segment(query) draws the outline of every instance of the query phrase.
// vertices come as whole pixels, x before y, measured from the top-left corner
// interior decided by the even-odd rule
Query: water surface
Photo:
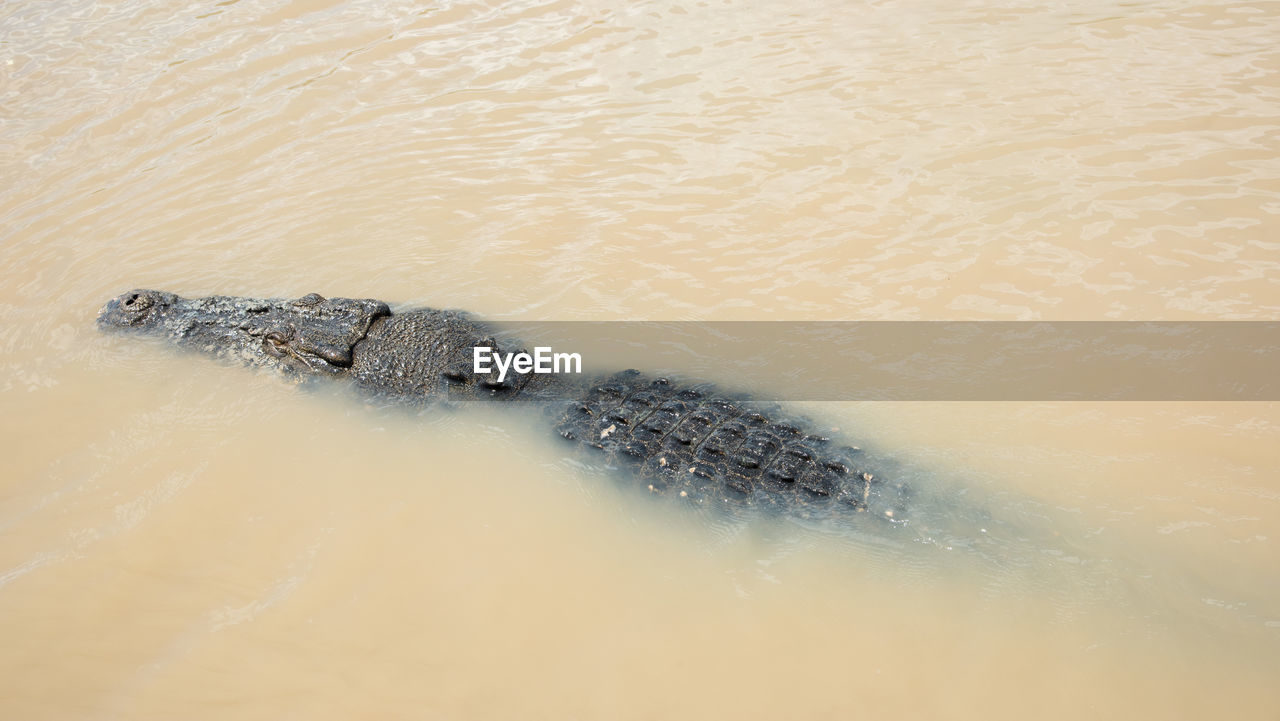
[[[497,319],[626,320],[1275,320],[1280,312],[1280,11],[1273,3],[832,1],[639,3],[278,1],[118,2],[55,1],[0,7],[0,436],[6,462],[0,477],[0,716],[27,719],[257,718],[1052,718],[1277,718],[1280,651],[1280,416],[1274,403],[810,403],[800,410],[906,464],[981,535],[987,515],[1019,530],[986,542],[993,555],[949,542],[904,544],[797,523],[726,523],[652,503],[566,454],[547,430],[500,409],[408,414],[98,332],[91,321],[104,300],[132,287],[258,296],[343,295],[465,309]]]

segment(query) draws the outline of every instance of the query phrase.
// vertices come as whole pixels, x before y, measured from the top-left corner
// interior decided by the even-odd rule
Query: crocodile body
[[[162,336],[180,345],[254,365],[272,367],[288,375],[347,378],[360,392],[410,403],[466,399],[489,401],[529,400],[544,404],[560,436],[600,455],[650,491],[698,503],[760,507],[809,518],[855,513],[902,522],[907,489],[872,472],[859,449],[839,444],[775,413],[707,387],[677,383],[631,371],[598,378],[562,375],[475,373],[473,351],[480,346],[504,353],[488,326],[454,310],[419,309],[393,313],[385,302],[366,299],[327,298],[313,294],[294,300],[223,297],[188,299],[160,291],[136,290],[109,301],[99,313],[99,326]]]
[[[843,508],[861,512],[876,506],[892,489],[891,505],[901,500],[904,490],[898,487],[886,488],[873,473],[860,464],[862,453],[854,447],[835,447],[828,438],[805,431],[801,424],[773,417],[739,400],[731,400],[699,388],[682,387],[664,379],[650,379],[633,370],[592,385],[582,397],[571,401],[559,417],[559,435],[603,452],[619,466],[627,466],[651,492],[678,496],[696,502],[750,503],[808,516]],[[901,516],[902,508],[882,508],[887,517]]]

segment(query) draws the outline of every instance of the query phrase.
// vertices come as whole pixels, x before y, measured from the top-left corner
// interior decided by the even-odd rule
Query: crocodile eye
[[[292,305],[305,307],[308,306],[313,306],[325,301],[325,298],[319,294],[315,293],[310,293],[294,301]]]
[[[286,340],[283,334],[277,331],[274,331],[263,336],[262,348],[264,352],[273,357],[280,358],[286,356]]]

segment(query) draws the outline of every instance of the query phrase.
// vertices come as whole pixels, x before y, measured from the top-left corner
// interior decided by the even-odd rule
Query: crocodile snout
[[[123,328],[145,326],[155,319],[163,309],[171,306],[177,297],[172,294],[153,290],[138,289],[126,293],[108,302],[101,310],[97,319],[100,326]]]

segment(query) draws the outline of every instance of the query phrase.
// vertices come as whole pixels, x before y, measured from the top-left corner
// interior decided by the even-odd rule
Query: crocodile
[[[107,302],[98,315],[99,327],[160,336],[180,346],[274,370],[293,378],[327,377],[347,380],[360,393],[412,404],[462,400],[495,401],[523,400],[538,403],[558,435],[617,468],[646,491],[692,502],[727,507],[756,507],[807,518],[864,517],[903,525],[910,488],[873,470],[861,449],[839,443],[778,412],[704,384],[684,383],[631,370],[605,375],[476,372],[475,348],[487,348],[500,355],[511,351],[498,343],[493,328],[461,311],[425,308],[396,311],[380,300],[326,297],[313,293],[292,300],[218,296],[190,299],[158,290],[133,290]]]

